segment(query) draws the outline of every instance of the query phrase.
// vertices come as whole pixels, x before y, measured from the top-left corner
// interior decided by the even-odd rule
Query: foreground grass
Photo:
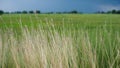
[[[111,25],[105,23],[105,21],[103,25],[98,26],[98,23],[94,24],[93,25],[95,25],[93,28],[92,23],[91,25],[85,24],[81,26],[82,22],[81,24],[72,23],[73,20],[67,22],[67,20],[62,21],[62,24],[61,24],[55,19],[60,19],[58,18],[54,19],[46,20],[44,24],[42,23],[45,21],[39,22],[41,21],[38,21],[37,25],[34,24],[33,23],[29,24],[25,24],[21,21],[23,20],[19,18],[19,23],[12,23],[10,27],[10,25],[1,26],[0,33],[0,67],[3,68],[119,68],[120,66],[120,38],[119,25],[118,27],[113,24]],[[35,19],[36,20],[31,20],[30,22],[39,20],[39,19],[37,15]],[[115,21],[118,22],[117,24],[119,24],[119,21],[120,20]],[[57,22],[57,25],[54,23]],[[4,17],[1,19],[5,19]],[[94,21],[97,22],[97,20]],[[100,21],[103,19],[99,20]],[[70,24],[68,23],[71,22]]]

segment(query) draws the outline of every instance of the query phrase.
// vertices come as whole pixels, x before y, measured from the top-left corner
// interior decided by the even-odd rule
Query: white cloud
[[[112,9],[120,10],[120,5],[115,5],[117,6],[113,5],[102,5],[98,7],[100,8],[100,10],[105,11],[114,10]]]

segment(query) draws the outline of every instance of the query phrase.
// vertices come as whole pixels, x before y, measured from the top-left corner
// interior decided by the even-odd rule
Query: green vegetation
[[[0,15],[4,14],[4,11],[0,10]]]
[[[0,67],[3,68],[119,68],[120,66],[120,19],[120,15],[114,14],[63,14],[14,14],[5,14],[1,16],[0,17]]]

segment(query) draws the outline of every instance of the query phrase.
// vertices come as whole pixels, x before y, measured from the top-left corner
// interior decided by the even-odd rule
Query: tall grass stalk
[[[21,35],[18,35],[17,31],[14,31],[13,27],[5,30],[6,31],[0,30],[0,68],[119,68],[120,66],[120,35],[118,31],[114,32],[116,31],[110,30],[110,31],[105,28],[97,28],[94,30],[90,30],[85,28],[81,29],[79,29],[79,26],[75,27],[72,27],[75,25],[71,25],[71,28],[67,30],[65,26],[61,28],[56,28],[54,24],[48,24],[55,21],[52,18],[50,21],[46,21],[46,25],[47,24],[45,27],[41,26],[41,24],[38,25],[37,29],[33,27],[34,28],[29,28],[26,26],[21,25],[23,24],[19,24],[20,26]],[[22,23],[21,18],[19,22]],[[76,28],[78,28],[78,29],[76,30]]]

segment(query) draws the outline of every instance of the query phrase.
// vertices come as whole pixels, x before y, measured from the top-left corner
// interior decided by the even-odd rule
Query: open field
[[[114,14],[64,14],[7,14],[9,15],[4,15],[0,16],[0,68],[120,68],[120,15]]]

